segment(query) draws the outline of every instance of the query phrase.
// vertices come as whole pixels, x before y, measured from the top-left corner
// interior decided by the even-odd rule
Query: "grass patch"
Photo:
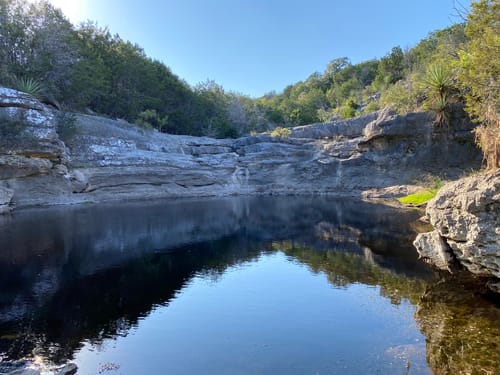
[[[418,206],[428,202],[430,200],[437,194],[438,189],[432,189],[424,191],[417,193],[411,194],[404,197],[398,198],[398,201],[403,204],[410,205]]]

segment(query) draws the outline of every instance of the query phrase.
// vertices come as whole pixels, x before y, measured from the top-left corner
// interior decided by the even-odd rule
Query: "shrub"
[[[76,123],[76,118],[74,114],[66,112],[61,111],[56,117],[56,126],[59,137],[63,142],[68,142],[78,133],[78,129]]]
[[[500,168],[500,120],[497,120],[496,124],[482,125],[475,129],[475,136],[476,142],[483,152],[483,158],[487,169],[495,170]]]
[[[388,106],[395,110],[398,114],[404,114],[418,110],[419,106],[419,92],[415,89],[415,85],[410,81],[399,81],[391,86],[382,93],[380,100],[382,107]]]
[[[339,116],[344,119],[355,117],[357,114],[357,110],[359,106],[353,98],[349,98],[341,107],[339,107],[337,111]]]
[[[39,100],[43,99],[45,89],[41,82],[35,79],[27,77],[23,77],[16,80],[15,87],[18,90],[29,94],[33,96]]]
[[[363,113],[368,114],[379,110],[380,108],[378,101],[370,101],[366,106],[363,111]]]
[[[271,133],[271,136],[274,137],[289,137],[291,134],[291,130],[287,128],[280,127],[276,127]]]
[[[155,128],[162,132],[168,124],[168,115],[163,116],[163,117],[158,114],[156,110],[152,109],[148,109],[140,113],[139,112],[137,119],[135,120],[135,124],[142,128],[149,129]]]

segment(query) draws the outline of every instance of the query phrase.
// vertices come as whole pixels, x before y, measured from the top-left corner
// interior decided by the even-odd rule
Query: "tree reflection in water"
[[[441,282],[427,266],[419,261],[411,243],[415,234],[411,227],[419,212],[403,212],[387,207],[365,203],[314,197],[240,198],[128,204],[119,206],[85,207],[20,212],[0,220],[0,354],[16,359],[38,355],[53,363],[66,362],[86,342],[97,344],[106,339],[125,335],[156,307],[168,305],[193,277],[203,274],[218,278],[229,267],[254,260],[266,253],[281,251],[292,260],[306,265],[313,273],[324,273],[333,286],[342,287],[355,283],[378,287],[381,294],[395,304],[405,300],[417,306],[416,321],[427,339],[427,360],[435,374],[458,373],[500,373],[498,361],[500,329],[499,306],[450,281]]]

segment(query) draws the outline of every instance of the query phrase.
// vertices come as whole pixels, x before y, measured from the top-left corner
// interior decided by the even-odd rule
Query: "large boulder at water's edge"
[[[426,213],[435,230],[434,232],[420,234],[414,243],[421,256],[427,258],[436,266],[443,269],[448,268],[450,261],[455,260],[466,269],[475,275],[496,278],[498,281],[491,284],[493,289],[500,292],[500,171],[492,173],[481,174],[462,179],[446,185],[441,189],[436,197],[428,203]]]

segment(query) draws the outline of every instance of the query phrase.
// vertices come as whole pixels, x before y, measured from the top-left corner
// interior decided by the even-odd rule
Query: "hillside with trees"
[[[454,105],[463,105],[472,117],[482,124],[477,132],[478,142],[488,154],[488,165],[499,167],[499,133],[500,19],[500,3],[496,0],[472,1],[470,14],[463,17],[463,22],[431,33],[412,48],[395,47],[381,58],[353,64],[347,57],[334,58],[323,71],[311,74],[307,79],[288,86],[280,93],[269,93],[260,98],[251,98],[227,91],[215,82],[208,81],[192,87],[173,73],[165,64],[147,56],[141,47],[90,21],[76,26],[71,24],[60,11],[45,0],[32,4],[24,0],[0,0],[0,85],[26,91],[63,110],[97,114],[126,120],[140,126],[174,134],[206,135],[216,137],[235,137],[250,133],[356,116],[389,106],[401,113],[424,110],[435,111],[437,125],[449,127],[448,114]]]

